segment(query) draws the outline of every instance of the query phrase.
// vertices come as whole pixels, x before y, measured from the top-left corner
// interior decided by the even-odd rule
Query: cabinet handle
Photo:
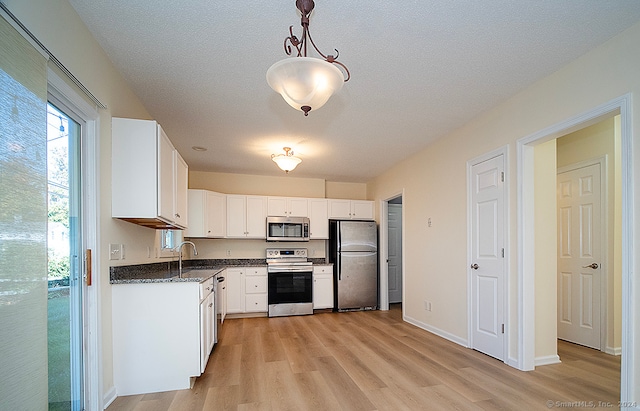
[[[211,303],[210,302],[209,307],[212,307],[213,303]]]
[[[180,218],[180,214],[176,213],[175,216],[178,218]]]

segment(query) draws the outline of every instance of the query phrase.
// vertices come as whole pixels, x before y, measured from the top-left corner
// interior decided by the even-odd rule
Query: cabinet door
[[[157,184],[158,195],[157,204],[158,216],[163,219],[169,222],[174,222],[174,148],[167,136],[162,129],[160,125],[157,126],[158,133],[157,140],[158,147],[157,152],[158,157]]]
[[[227,195],[227,237],[233,238],[246,237],[246,196],[238,195]],[[266,226],[266,217],[264,226]]]
[[[372,201],[356,200],[351,200],[351,218],[358,219],[374,219],[374,204]]]
[[[310,239],[329,239],[328,208],[328,203],[326,199],[309,199],[308,204],[310,224]]]
[[[155,121],[113,118],[112,123],[112,217],[129,218],[135,218],[139,217],[152,218],[157,217],[158,199],[157,185],[158,161],[157,151],[158,141],[158,127]]]
[[[295,217],[308,217],[308,200],[305,198],[288,198],[287,202],[288,206],[288,216]]]
[[[205,237],[205,223],[206,219],[204,214],[206,206],[205,203],[205,190],[188,189],[189,228],[184,233],[184,237]]]
[[[212,346],[212,324],[211,319],[212,315],[211,306],[213,302],[213,294],[211,294],[200,303],[200,369],[203,373],[206,366]]]
[[[333,287],[333,266],[313,266],[313,277],[314,281],[313,288],[313,309],[322,309],[333,308],[334,304]]]
[[[351,219],[351,200],[333,199],[328,199],[329,215],[329,219]]]
[[[217,307],[217,311],[220,316],[221,323],[223,323],[226,315],[227,309],[227,295],[226,270],[215,280],[219,282],[216,289],[217,290],[216,301]],[[223,278],[223,281],[218,281],[219,277]]]
[[[245,237],[266,239],[266,226],[267,204],[266,197],[260,196],[246,196],[246,229],[247,233]]]
[[[245,283],[244,279],[245,275],[245,268],[228,268],[225,273],[226,283],[226,293],[227,301],[226,308],[226,313],[243,313],[245,310]]]
[[[288,216],[287,202],[285,197],[269,197],[267,201],[268,203],[267,207],[268,211],[267,212],[268,216]]]
[[[208,191],[206,193],[206,215],[205,219],[206,223],[205,233],[206,237],[218,237],[216,238],[224,237],[226,232],[226,197],[224,194]]]
[[[187,228],[188,226],[188,177],[188,165],[175,149],[173,152],[173,160],[175,168],[175,183],[174,200],[175,204],[174,209],[174,220],[176,225],[183,228]]]

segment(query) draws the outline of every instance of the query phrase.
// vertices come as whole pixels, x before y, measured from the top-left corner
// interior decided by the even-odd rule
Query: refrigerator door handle
[[[338,253],[337,256],[337,267],[338,281],[342,280],[341,279],[341,257],[342,259],[341,253]]]

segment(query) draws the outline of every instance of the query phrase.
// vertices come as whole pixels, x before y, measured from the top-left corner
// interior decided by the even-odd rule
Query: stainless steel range
[[[266,252],[266,256],[268,276],[268,317],[313,314],[312,287],[312,263],[307,260],[307,248],[268,248]]]

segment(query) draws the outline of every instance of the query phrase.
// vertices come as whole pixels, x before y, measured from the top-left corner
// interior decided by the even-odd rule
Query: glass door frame
[[[80,185],[82,210],[80,210],[83,241],[79,261],[82,267],[82,302],[83,324],[82,328],[83,340],[83,409],[90,410],[101,410],[105,408],[103,393],[101,368],[102,360],[102,348],[100,312],[100,281],[99,218],[99,167],[100,163],[99,146],[99,112],[83,98],[50,67],[47,74],[48,86],[48,101],[81,125],[80,146],[81,168],[79,172],[82,176]],[[86,249],[92,250],[91,266],[87,268]],[[92,274],[91,279],[92,285],[88,287],[86,275],[89,270]]]

